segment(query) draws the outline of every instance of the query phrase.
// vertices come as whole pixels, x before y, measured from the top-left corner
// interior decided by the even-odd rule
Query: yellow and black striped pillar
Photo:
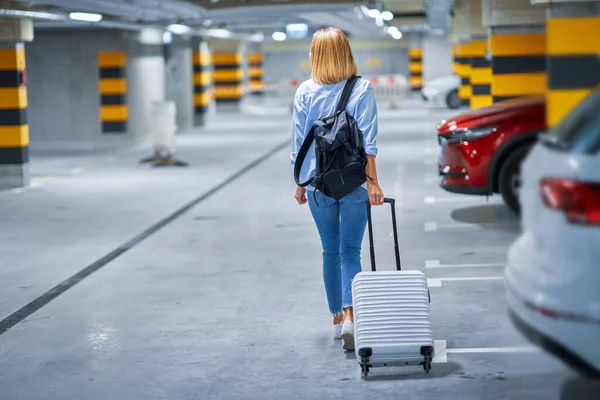
[[[470,64],[471,68],[470,79],[471,90],[470,105],[470,109],[476,109],[488,106],[493,104],[491,92],[491,84],[492,74],[491,63],[486,56],[488,48],[488,41],[487,37],[482,37],[478,36],[472,38],[471,45],[471,53]]]
[[[259,95],[263,93],[264,87],[263,53],[250,53],[247,60],[248,64],[248,79],[249,77],[248,88],[249,92],[255,95]]]
[[[423,70],[422,57],[422,48],[409,48],[409,68],[410,76],[409,80],[410,86],[412,91],[421,91],[423,84],[423,79],[422,74]]]
[[[210,52],[206,50],[207,51],[202,51],[194,52],[193,57],[193,68],[194,74],[193,78],[194,90],[194,107],[196,115],[204,115],[207,111],[213,99],[213,93],[214,89],[213,84],[213,75],[212,58]]]
[[[458,92],[459,97],[461,101],[461,106],[470,107],[470,99],[472,94],[470,81],[471,69],[471,60],[470,41],[462,41],[458,48],[458,74],[461,79],[461,83]]]
[[[0,45],[0,175],[21,175],[21,172],[10,173],[2,170],[7,168],[17,170],[29,161],[29,127],[27,117],[28,98],[25,84],[26,78],[26,66],[24,45],[20,42],[8,45]],[[27,184],[27,177],[23,176],[21,184],[7,184],[7,186],[23,186]],[[0,182],[0,186],[4,186],[4,182]]]
[[[494,103],[513,98],[530,95],[540,95],[546,92],[546,34],[538,28],[534,28],[525,33],[514,33],[514,29],[492,28],[492,34],[490,42],[490,47],[492,55],[492,94]]]
[[[218,103],[239,103],[244,95],[244,81],[243,56],[241,52],[236,52],[232,53],[213,53],[214,71],[213,75],[215,88],[215,98]]]
[[[547,63],[548,67],[547,116],[547,124],[551,127],[558,123],[561,119],[585,97],[600,84],[600,40],[598,36],[600,29],[600,15],[584,12],[582,17],[558,15],[554,17],[551,9],[551,16],[547,21]]]
[[[125,52],[98,52],[99,82],[99,89],[101,101],[100,114],[100,119],[102,127],[102,133],[127,133],[127,127],[128,115],[126,66],[127,64],[127,57]]]

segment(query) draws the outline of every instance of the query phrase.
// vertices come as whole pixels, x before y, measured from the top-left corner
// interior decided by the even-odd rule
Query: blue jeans
[[[312,192],[307,193],[308,203],[319,233],[323,250],[323,278],[330,311],[334,316],[342,313],[344,308],[352,306],[351,284],[356,274],[361,271],[361,247],[367,221],[366,201],[368,200],[368,194],[366,188],[360,187],[353,192],[338,201],[317,191],[314,197]]]

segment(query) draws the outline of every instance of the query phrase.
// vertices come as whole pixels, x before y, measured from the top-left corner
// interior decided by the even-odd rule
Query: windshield
[[[588,153],[596,153],[600,148],[600,90],[596,90],[587,97],[570,113],[552,130],[550,134],[556,142],[560,142],[561,146],[572,151]]]

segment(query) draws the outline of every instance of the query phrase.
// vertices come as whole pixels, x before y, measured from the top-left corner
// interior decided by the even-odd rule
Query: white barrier
[[[175,151],[175,134],[177,129],[176,122],[176,105],[174,101],[155,101],[151,103],[150,112],[152,141],[155,152],[173,155]]]
[[[371,76],[363,76],[371,82],[376,100],[379,106],[387,106],[393,108],[397,108],[401,103],[405,101],[408,96],[408,79],[403,75],[375,75]],[[299,79],[292,79],[288,80],[283,80],[278,83],[264,85],[264,93],[274,95],[281,97],[285,103],[293,104],[293,100],[298,87],[303,81]]]

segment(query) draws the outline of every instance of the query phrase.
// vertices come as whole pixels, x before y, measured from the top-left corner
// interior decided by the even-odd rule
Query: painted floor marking
[[[469,348],[447,348],[447,340],[434,340],[435,356],[432,363],[448,363],[448,354],[483,354],[516,353],[536,353],[541,351],[538,347],[532,346],[495,347]]]
[[[446,197],[424,196],[424,204],[451,203],[472,203],[489,204],[485,201],[482,201],[482,199],[478,197],[468,197],[462,196],[450,197]]]
[[[441,278],[428,278],[428,287],[442,287],[444,282],[456,282],[479,281],[493,281],[504,280],[504,276],[490,276],[486,277],[463,277]]]
[[[505,267],[505,263],[475,263],[453,264],[442,264],[440,260],[433,259],[431,260],[425,260],[425,268],[482,268],[501,267]]]
[[[519,227],[519,221],[512,222],[486,223],[475,223],[471,224],[467,223],[461,223],[439,224],[436,222],[430,221],[425,223],[424,228],[426,232],[436,231],[439,229],[459,229],[482,228],[489,228],[512,227]]]
[[[447,341],[445,340],[434,340],[434,349],[435,355],[433,361],[432,359],[432,363],[447,363]]]

